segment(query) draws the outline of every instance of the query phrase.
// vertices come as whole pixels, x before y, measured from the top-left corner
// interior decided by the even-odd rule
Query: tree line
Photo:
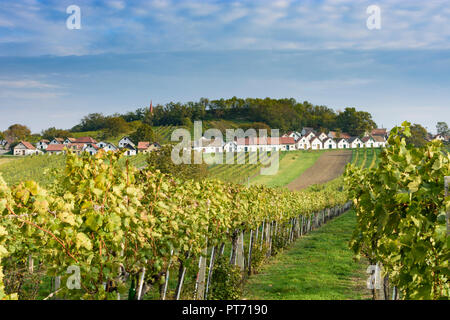
[[[116,131],[135,121],[141,121],[153,126],[162,126],[166,125],[190,127],[195,120],[228,120],[246,123],[262,123],[271,128],[279,129],[283,132],[309,127],[322,131],[339,130],[358,136],[371,129],[377,127],[370,113],[356,110],[356,108],[347,108],[343,111],[336,111],[328,107],[320,105],[314,105],[308,102],[298,102],[292,98],[278,99],[240,98],[234,97],[230,99],[211,100],[203,98],[196,102],[171,102],[164,105],[156,105],[151,114],[149,108],[139,108],[135,111],[124,114],[117,114],[110,116],[105,116],[100,113],[93,113],[84,117],[78,125],[74,127],[71,131],[89,131],[109,129],[114,128]]]

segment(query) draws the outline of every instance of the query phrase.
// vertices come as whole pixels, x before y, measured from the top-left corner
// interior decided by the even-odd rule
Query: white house
[[[20,143],[13,148],[13,154],[16,156],[22,156],[35,155],[42,154],[42,151],[39,150],[30,143],[25,141],[21,141]]]
[[[275,138],[271,137],[263,138],[252,137],[250,138],[238,138],[236,142],[238,152],[246,152],[267,151],[290,151],[295,150],[295,142],[294,138],[288,137],[283,137]]]
[[[78,139],[72,138],[66,138],[63,143],[64,145],[68,145],[73,143]]]
[[[318,137],[321,141],[323,141],[328,138],[327,134],[326,134],[322,132]]]
[[[315,137],[310,141],[311,145],[311,149],[314,150],[319,150],[323,149],[323,144],[321,140],[319,138]]]
[[[299,150],[306,150],[311,148],[311,146],[310,141],[305,137],[303,137],[297,141],[296,144],[296,148]]]
[[[46,150],[48,146],[50,143],[50,141],[45,139],[43,139],[39,141],[36,145],[37,149],[42,150]]]
[[[64,140],[63,138],[54,138],[50,143],[50,145],[57,144],[63,144]]]
[[[97,152],[101,149],[95,144],[88,144],[84,146],[83,151],[89,153],[90,155],[94,155],[98,153]]]
[[[237,143],[234,141],[230,141],[226,143],[225,143],[223,147],[224,152],[236,152],[237,150]]]
[[[350,145],[346,138],[340,138],[342,139],[338,139],[337,146],[338,149],[349,149],[350,147]]]
[[[114,144],[107,142],[101,142],[97,144],[96,144],[99,148],[105,150],[106,152],[113,151],[113,152],[118,150],[118,149]]]
[[[370,136],[363,137],[361,141],[364,143],[364,147],[367,148],[374,148],[378,146],[378,145],[374,139],[374,138]]]
[[[432,139],[434,140],[445,141],[446,139],[443,135],[439,134],[438,134]]]
[[[382,148],[386,147],[387,142],[386,141],[384,137],[382,136],[373,136],[373,138],[375,142],[374,147],[378,148]]]
[[[120,148],[124,148],[128,145],[134,147],[134,148],[136,147],[134,143],[133,143],[129,137],[123,137],[119,142],[118,147]]]
[[[203,137],[196,142],[194,144],[193,150],[198,152],[207,153],[222,153],[224,144],[222,139],[217,138],[215,139],[207,139]]]
[[[282,136],[283,137],[287,137],[294,138],[295,141],[297,141],[302,137],[301,134],[301,133],[294,131],[290,131],[292,132],[289,132]]]
[[[351,148],[362,148],[364,147],[364,143],[357,137],[353,137],[348,140],[348,141],[350,145]]]
[[[124,155],[129,156],[135,156],[137,154],[137,150],[135,146],[130,144],[126,144],[120,149],[124,149],[125,151]]]
[[[326,149],[335,149],[337,148],[337,144],[335,140],[331,138],[326,138],[323,142],[323,148]]]
[[[66,148],[66,145],[60,144],[51,144],[47,147],[46,152],[46,153],[50,155],[57,154],[61,154],[63,153],[65,148]]]
[[[310,131],[312,132],[310,132],[303,136],[310,142],[312,142],[313,139],[316,138],[316,134],[315,136],[314,132]]]

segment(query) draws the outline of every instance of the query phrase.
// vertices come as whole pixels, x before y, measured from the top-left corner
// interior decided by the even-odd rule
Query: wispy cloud
[[[378,2],[382,11],[382,30],[370,31],[366,28],[367,8],[373,1],[325,0],[320,1],[306,0],[182,0],[124,1],[120,0],[96,2],[85,0],[77,1],[82,11],[82,30],[66,30],[65,25],[65,8],[73,2],[69,0],[34,1],[30,0],[5,0],[0,3],[0,51],[2,55],[76,55],[110,53],[130,53],[156,51],[196,50],[263,49],[408,49],[423,48],[450,49],[450,12],[448,0],[417,1],[382,0]]]

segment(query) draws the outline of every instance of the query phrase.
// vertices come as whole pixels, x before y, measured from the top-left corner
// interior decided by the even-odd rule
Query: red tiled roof
[[[78,139],[75,138],[72,138],[68,137],[67,140],[69,140],[70,142],[74,142]]]
[[[19,142],[24,145],[27,149],[34,150],[36,149],[31,143],[24,141]]]
[[[237,144],[240,145],[268,145],[287,144],[295,144],[295,139],[291,137],[270,138],[258,138],[254,137],[256,138],[238,138],[237,140]]]
[[[58,151],[63,151],[66,146],[61,144],[52,144],[54,145],[49,145],[46,150],[47,152]]]
[[[97,141],[90,137],[82,137],[78,138],[74,141],[72,142],[75,143],[85,143],[96,144],[97,142]]]
[[[374,137],[373,135],[374,140],[377,142],[386,142],[385,138],[384,137],[375,135]]]
[[[149,148],[150,146],[150,142],[138,142],[138,149],[144,149],[144,150]]]
[[[382,129],[376,128],[378,129],[373,129],[371,134],[374,135],[385,135],[387,134],[387,130],[386,129]]]

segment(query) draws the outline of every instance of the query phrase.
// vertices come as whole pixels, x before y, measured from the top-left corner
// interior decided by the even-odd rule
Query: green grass
[[[33,180],[44,186],[48,185],[53,179],[53,175],[47,174],[46,169],[59,169],[64,167],[65,161],[65,157],[62,155],[39,155],[33,156],[21,157],[5,163],[0,164],[0,173],[8,184],[11,185],[17,184],[22,181]]]
[[[285,186],[294,180],[298,177],[307,169],[313,165],[324,151],[290,151],[285,153],[284,157],[280,159],[279,165],[279,169],[276,175],[271,176],[269,175],[259,175],[250,183],[255,184],[262,184],[271,187],[281,187]]]
[[[349,241],[356,222],[356,215],[354,211],[350,211],[312,232],[296,242],[292,247],[279,254],[264,267],[259,274],[250,277],[244,289],[244,299],[269,300],[345,300],[370,299],[370,292],[365,285],[367,276],[365,272],[368,264],[363,261],[359,262],[353,261],[353,254],[348,246]]]

